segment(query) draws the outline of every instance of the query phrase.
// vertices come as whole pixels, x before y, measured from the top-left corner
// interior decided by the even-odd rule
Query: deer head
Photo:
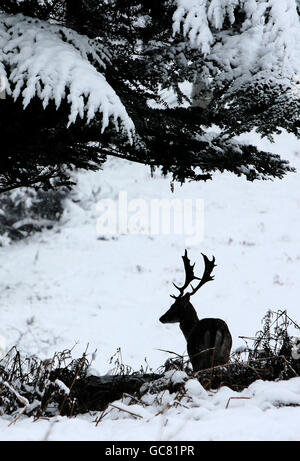
[[[185,275],[185,283],[180,287],[173,283],[175,288],[179,290],[179,296],[169,295],[176,300],[175,301],[170,308],[159,320],[163,323],[173,323],[180,322],[186,318],[187,311],[189,306],[194,310],[189,313],[193,316],[196,316],[193,320],[197,319],[197,314],[190,303],[190,297],[196,293],[205,283],[214,279],[215,278],[211,274],[215,266],[215,257],[210,261],[206,255],[202,254],[205,266],[202,278],[196,277],[194,274],[194,270],[195,264],[191,265],[190,261],[187,254],[187,249],[182,257],[184,263]],[[199,283],[194,288],[191,284],[195,280],[199,280]],[[186,293],[183,292],[191,285],[191,291]]]

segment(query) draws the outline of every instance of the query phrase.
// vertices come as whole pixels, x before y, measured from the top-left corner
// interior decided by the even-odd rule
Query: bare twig
[[[118,410],[129,414],[136,418],[140,418],[143,419],[143,416],[140,415],[132,412],[128,410],[121,408],[113,404],[108,405]]]
[[[73,380],[69,388],[69,391],[70,393],[80,373],[81,372],[86,361],[86,356],[89,345],[88,343],[86,349],[80,360],[80,364],[77,369]],[[60,408],[60,414],[61,414],[66,401],[69,396],[68,394],[65,394],[63,401]]]
[[[230,397],[228,400],[227,404],[225,408],[228,409],[229,405],[231,400],[244,399],[252,399],[249,397]]]

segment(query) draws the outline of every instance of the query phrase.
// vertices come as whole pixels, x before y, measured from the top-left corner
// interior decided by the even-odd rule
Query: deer
[[[199,320],[197,313],[189,299],[207,282],[214,280],[214,276],[211,275],[215,266],[216,267],[214,255],[211,261],[202,252],[205,268],[201,278],[195,276],[194,271],[195,263],[191,265],[186,249],[184,256],[182,256],[185,272],[185,283],[181,286],[177,286],[173,281],[173,284],[179,292],[178,296],[170,295],[175,301],[163,316],[160,317],[160,322],[164,324],[169,323],[178,323],[187,343],[187,351],[194,372],[226,364],[229,360],[232,344],[232,338],[228,326],[222,319],[216,318],[204,318]],[[191,284],[195,280],[200,281],[194,288]],[[185,293],[190,285],[191,290]]]

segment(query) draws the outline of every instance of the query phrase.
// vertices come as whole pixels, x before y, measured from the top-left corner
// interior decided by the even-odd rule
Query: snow
[[[163,351],[172,351],[180,355],[186,354],[186,343],[178,325],[162,325],[158,320],[171,304],[172,282],[181,284],[183,280],[182,256],[186,247],[185,235],[124,234],[116,236],[98,235],[99,201],[106,198],[118,199],[120,191],[127,191],[128,200],[143,199],[147,205],[155,198],[204,200],[204,237],[202,243],[190,244],[188,249],[191,262],[196,262],[196,271],[203,272],[201,252],[216,257],[215,280],[201,289],[194,297],[193,303],[200,317],[219,317],[226,321],[232,333],[234,350],[245,345],[239,335],[252,336],[261,328],[260,320],[268,310],[287,309],[289,316],[299,322],[299,284],[300,264],[299,235],[300,231],[299,173],[287,175],[284,179],[251,183],[228,174],[216,174],[213,181],[205,183],[187,183],[171,192],[169,178],[163,178],[157,171],[151,179],[149,168],[117,159],[110,159],[101,172],[80,172],[74,202],[69,199],[62,221],[51,230],[46,230],[29,239],[0,249],[1,316],[0,335],[5,338],[7,350],[15,343],[23,354],[37,354],[41,359],[51,357],[54,352],[74,347],[73,355],[78,358],[88,345],[89,358],[97,348],[92,367],[100,374],[105,374],[114,368],[114,360],[109,360],[120,346],[123,363],[138,371],[141,366],[156,369],[172,354]],[[144,395],[145,405],[128,405],[127,399],[115,403],[97,425],[101,412],[70,418],[59,417],[34,421],[23,414],[11,425],[12,417],[0,415],[0,440],[295,440],[299,440],[300,394],[300,377],[281,382],[256,382],[239,394],[225,387],[215,392],[207,392],[194,380],[186,381],[186,399],[176,403],[176,394],[165,393],[160,402],[150,404],[151,395]],[[276,136],[274,145],[267,140],[259,141],[259,147],[287,157],[295,167],[300,167],[299,141],[292,135],[285,133]],[[257,134],[243,135],[249,143],[258,143]],[[169,379],[184,380],[183,374],[178,373]]]
[[[298,360],[300,359],[300,337],[293,337],[292,340],[293,345],[291,353],[293,358],[293,359]]]
[[[183,2],[178,1],[178,8],[174,14],[173,19],[173,33],[175,34],[180,31],[180,26],[184,16],[183,30],[185,37],[187,34],[192,44],[199,47],[202,53],[206,54],[210,51],[210,47],[213,42],[213,36],[210,29],[207,17],[207,6],[205,1],[194,1],[186,0]],[[185,7],[187,3],[188,8]]]
[[[97,425],[97,418],[103,414],[86,414],[71,418],[61,417],[54,417],[49,420],[41,419],[34,422],[31,418],[22,415],[15,424],[8,426],[11,421],[7,416],[0,417],[0,440],[105,440],[138,440],[175,441],[230,440],[299,440],[299,427],[298,423],[300,414],[299,406],[300,398],[300,378],[294,378],[286,382],[270,383],[259,381],[254,383],[241,393],[237,393],[225,387],[216,392],[195,392],[196,382],[187,388],[187,397],[177,406],[168,407],[173,398],[171,394],[165,393],[163,402],[158,406],[152,403],[147,406],[135,405],[128,406],[125,402],[118,401],[113,403],[99,423]]]
[[[182,371],[178,370],[174,371],[175,370],[170,370],[166,372],[165,371],[164,377],[165,375],[165,378],[170,380],[172,384],[176,384],[184,382],[188,377],[186,373]]]
[[[4,336],[0,335],[0,359],[5,355],[6,351],[6,340]]]
[[[67,28],[24,16],[20,14],[12,16],[5,14],[0,14],[0,75],[4,81],[6,93],[12,96],[15,100],[20,97],[25,108],[36,95],[41,101],[45,109],[51,100],[59,107],[66,97],[70,106],[69,125],[75,122],[77,117],[86,118],[89,123],[99,111],[102,115],[102,124],[101,131],[103,132],[111,120],[119,130],[119,121],[130,137],[134,129],[133,123],[119,97],[106,80],[105,76],[101,73],[89,62],[89,58],[104,70],[109,60],[109,54],[100,42],[94,41]]]
[[[69,395],[70,391],[70,390],[63,382],[58,379],[57,380],[56,378],[55,383],[64,394]]]
[[[179,33],[181,29],[193,48],[199,49],[206,58],[206,63],[199,76],[199,80],[206,80],[204,69],[214,77],[214,85],[221,86],[225,83],[233,83],[225,93],[225,97],[234,97],[236,91],[247,86],[255,87],[259,84],[275,88],[279,87],[281,94],[286,89],[292,99],[299,99],[299,91],[300,59],[298,43],[300,39],[300,26],[296,0],[246,0],[177,0],[177,8],[173,17],[173,35]],[[245,20],[237,32],[233,33],[231,28],[223,28],[226,17],[231,25],[235,23],[234,9],[238,6],[245,12]]]

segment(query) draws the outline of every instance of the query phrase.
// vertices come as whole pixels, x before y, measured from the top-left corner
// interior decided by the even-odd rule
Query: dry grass
[[[115,366],[111,376],[100,377],[86,376],[90,364],[86,350],[79,359],[72,359],[72,349],[54,354],[52,359],[43,361],[35,357],[22,358],[18,350],[14,346],[0,362],[0,414],[14,415],[13,423],[24,414],[38,418],[59,415],[71,416],[93,410],[102,412],[97,420],[97,425],[116,406],[111,403],[124,397],[127,404],[140,404],[144,406],[143,397],[146,393],[155,394],[155,403],[159,406],[162,402],[165,391],[173,394],[172,405],[183,406],[183,399],[186,395],[185,384],[187,380],[197,378],[205,389],[210,390],[226,386],[236,391],[241,391],[257,379],[272,381],[289,379],[300,375],[300,360],[293,359],[292,352],[293,343],[288,331],[290,325],[300,331],[299,326],[287,315],[286,311],[268,312],[262,320],[262,327],[253,338],[244,338],[246,345],[244,350],[233,353],[228,364],[199,371],[194,373],[186,357],[176,354],[154,373],[146,367],[137,372],[122,363],[122,354],[119,348],[110,360]],[[172,376],[178,371],[185,371],[185,379],[173,382]],[[117,410],[131,413],[129,408],[125,409],[118,406]],[[140,416],[134,413],[133,417]]]

